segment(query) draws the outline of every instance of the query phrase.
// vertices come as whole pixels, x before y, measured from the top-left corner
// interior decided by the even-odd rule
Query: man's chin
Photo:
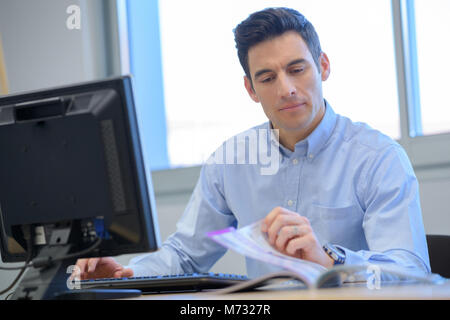
[[[293,121],[291,122],[287,122],[281,123],[280,130],[281,130],[292,133],[304,131],[308,126],[308,122],[307,124],[306,121]]]

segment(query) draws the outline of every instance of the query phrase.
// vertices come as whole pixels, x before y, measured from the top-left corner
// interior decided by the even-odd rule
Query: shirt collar
[[[280,144],[278,137],[278,131],[273,129],[269,120],[268,127],[271,133],[269,137],[271,143],[280,148],[281,153],[285,156],[289,157],[294,154],[300,156],[307,156],[311,158],[315,157],[324,146],[331,136],[335,126],[337,118],[336,114],[332,108],[325,99],[325,113],[320,123],[310,135],[305,139],[298,142],[295,146],[295,150],[291,151]]]
[[[331,107],[325,99],[325,108],[326,106],[324,117],[316,128],[306,139],[308,143],[308,157],[315,157],[316,153],[317,155],[325,145],[331,136],[335,126],[337,120],[337,116]]]

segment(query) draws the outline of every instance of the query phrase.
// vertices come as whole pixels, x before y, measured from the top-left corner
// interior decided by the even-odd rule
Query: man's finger
[[[264,232],[268,232],[268,230],[277,216],[281,214],[285,213],[289,210],[287,210],[281,207],[276,207],[264,218],[262,226],[262,231]]]
[[[132,269],[130,268],[124,268],[122,272],[122,277],[133,277],[134,273]]]
[[[77,266],[79,271],[82,273],[86,271],[86,267],[88,262],[88,259],[78,259],[76,263],[76,267]]]
[[[113,276],[115,278],[125,278],[132,277],[133,275],[133,270],[129,268],[126,268],[119,270],[114,273]]]
[[[296,237],[290,240],[287,245],[286,247],[286,251],[289,255],[294,256],[295,256],[298,251],[303,250],[311,245],[311,241],[310,237],[306,236],[302,236],[304,237]]]
[[[310,230],[307,226],[301,225],[293,225],[289,226],[285,226],[281,229],[279,234],[276,240],[275,245],[276,248],[281,251],[284,252],[288,242],[297,237],[301,237],[307,234]]]
[[[93,273],[95,270],[98,263],[100,259],[98,258],[92,258],[88,260],[88,268],[87,272],[89,273]]]
[[[268,231],[268,236],[270,244],[274,244],[282,228],[286,226],[297,225],[301,225],[304,223],[303,219],[299,214],[292,212],[290,213],[284,214],[280,214],[274,219],[272,223],[269,227],[267,233]]]

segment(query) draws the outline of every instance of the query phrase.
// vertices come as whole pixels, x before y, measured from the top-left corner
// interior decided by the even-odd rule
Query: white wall
[[[419,180],[422,211],[426,234],[435,234],[450,235],[450,166],[434,166],[436,167],[420,168],[414,169]]]
[[[113,8],[114,1],[92,0],[41,0],[37,1],[21,0],[0,0],[0,34],[2,39],[10,93],[37,89],[93,80],[116,74],[120,68],[118,63],[117,46],[117,31],[113,27],[115,22],[109,20],[109,13]],[[66,21],[69,16],[66,10],[69,5],[78,5],[81,10],[81,28],[71,30],[66,27]],[[104,33],[107,27],[109,32]]]

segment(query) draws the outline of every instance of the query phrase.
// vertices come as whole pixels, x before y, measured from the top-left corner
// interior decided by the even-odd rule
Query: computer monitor
[[[75,256],[77,252],[84,252],[84,257],[113,256],[123,254],[154,251],[158,249],[160,241],[150,170],[144,162],[135,110],[131,77],[126,76],[115,78],[0,97],[0,220],[0,249],[3,262],[24,261],[28,258],[43,266],[39,272],[49,268],[49,260],[57,261],[66,260],[64,266],[76,261]],[[50,298],[54,291],[35,295],[40,298]],[[31,243],[31,249],[27,244],[27,238]],[[63,255],[59,259],[53,255]],[[73,258],[64,260],[64,256]]]

